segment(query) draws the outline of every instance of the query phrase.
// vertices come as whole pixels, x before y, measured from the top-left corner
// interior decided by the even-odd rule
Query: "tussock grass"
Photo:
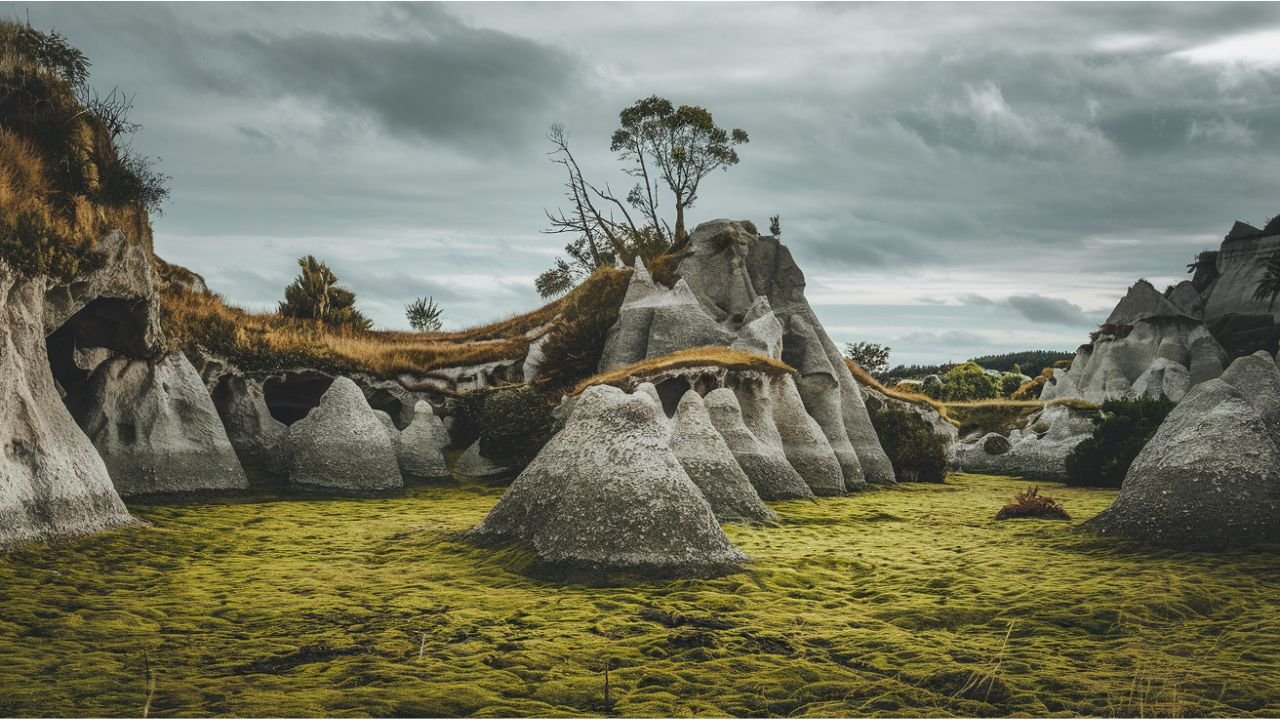
[[[907,392],[896,388],[889,388],[885,386],[857,363],[847,358],[845,362],[858,383],[869,387],[889,397],[905,402],[920,406],[927,406],[933,409],[946,421],[959,427],[959,423],[949,415],[947,405],[935,399],[923,394]]]
[[[717,367],[735,371],[752,371],[775,375],[794,373],[795,369],[783,362],[755,353],[722,346],[704,346],[679,351],[641,361],[593,376],[582,381],[574,388],[573,393],[578,394],[592,385],[607,384],[627,389],[629,378],[650,376],[665,372],[687,368],[706,367]]]
[[[617,716],[1120,716],[1274,716],[1280,712],[1280,566],[1273,552],[1196,553],[1152,550],[1067,529],[1062,521],[997,522],[992,515],[1022,483],[1004,478],[954,474],[945,486],[907,485],[840,498],[773,503],[783,520],[777,528],[726,526],[732,541],[753,558],[748,571],[720,578],[608,588],[551,585],[518,573],[531,559],[519,550],[488,551],[458,542],[455,535],[479,522],[504,490],[471,484],[415,487],[400,497],[365,500],[301,499],[260,495],[233,505],[131,506],[150,525],[0,555],[0,716],[138,716],[147,700],[144,661],[154,669],[151,716],[603,716],[603,669],[610,666],[611,701]],[[1116,491],[1041,485],[1084,519],[1110,505]]]
[[[402,374],[429,375],[432,370],[521,358],[532,341],[542,336],[564,311],[575,307],[600,289],[600,278],[629,277],[629,272],[606,270],[596,274],[562,298],[531,312],[470,329],[447,332],[414,332],[363,330],[280,316],[276,313],[254,313],[228,304],[217,294],[192,292],[179,282],[167,283],[162,292],[163,325],[179,350],[203,348],[230,360],[245,369],[268,371],[304,366],[343,372],[363,372],[388,379]],[[164,262],[162,276],[189,280],[194,273]]]

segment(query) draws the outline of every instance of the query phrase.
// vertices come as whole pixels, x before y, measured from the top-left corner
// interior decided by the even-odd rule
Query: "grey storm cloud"
[[[1176,280],[1196,251],[1217,244],[1235,218],[1260,222],[1280,211],[1280,110],[1280,55],[1248,37],[1280,30],[1280,5],[1272,3],[961,4],[765,3],[164,3],[4,3],[0,11],[61,31],[89,55],[100,90],[119,85],[135,97],[136,150],[164,158],[161,169],[173,177],[171,201],[154,224],[158,253],[205,273],[229,299],[266,303],[274,280],[292,277],[296,257],[310,252],[332,262],[381,325],[403,327],[402,306],[421,294],[445,298],[447,320],[455,326],[495,319],[533,306],[532,277],[547,267],[566,239],[542,235],[544,210],[560,204],[563,179],[546,157],[546,126],[563,121],[586,173],[618,190],[632,184],[607,148],[621,108],[652,93],[709,108],[721,124],[750,132],[740,165],[706,179],[690,221],[732,216],[763,224],[781,214],[783,238],[812,282],[835,294],[856,283],[878,289],[865,295],[957,296],[955,288],[905,287],[917,277],[963,275],[1008,297],[1000,309],[968,304],[939,326],[888,301],[850,313],[839,297],[815,307],[854,341],[910,337],[965,347],[1076,346],[1099,308],[1113,304],[1137,276]]]
[[[1000,299],[993,299],[973,293],[960,297],[961,304],[1009,308],[1033,323],[1044,323],[1060,325],[1085,327],[1097,325],[1100,321],[1097,313],[1087,313],[1079,306],[1061,298],[1049,297],[1036,294],[1014,295]]]

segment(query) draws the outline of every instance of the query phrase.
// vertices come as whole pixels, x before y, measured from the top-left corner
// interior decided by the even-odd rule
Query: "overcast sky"
[[[460,327],[534,308],[533,278],[558,254],[565,238],[543,235],[543,209],[561,205],[561,176],[547,158],[546,129],[557,120],[569,127],[572,145],[589,177],[624,188],[629,184],[607,148],[620,109],[652,93],[710,109],[721,126],[750,132],[738,166],[707,178],[690,224],[720,217],[754,220],[761,228],[780,213],[784,238],[807,275],[810,298],[834,340],[887,342],[894,362],[936,362],[1016,349],[1074,349],[1139,276],[1162,286],[1183,279],[1185,266],[1201,248],[1216,247],[1235,218],[1259,224],[1280,211],[1280,5],[1272,4],[512,4],[7,4],[5,13],[63,33],[92,59],[92,84],[104,93],[116,85],[135,96],[136,149],[161,158],[173,195],[155,225],[157,253],[204,275],[231,303],[271,309],[307,252],[327,259],[380,327],[404,328],[403,304],[430,294],[444,306],[448,327]]]

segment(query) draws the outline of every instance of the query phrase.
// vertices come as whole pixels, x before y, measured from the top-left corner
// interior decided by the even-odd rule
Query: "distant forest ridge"
[[[1037,375],[1046,367],[1051,367],[1056,361],[1071,360],[1075,352],[1042,350],[1029,350],[1016,352],[975,357],[971,360],[986,369],[1009,372],[1017,365],[1022,373],[1033,377]],[[918,379],[931,374],[941,374],[961,363],[950,362],[938,365],[898,365],[893,367],[884,374],[887,379],[899,380],[906,379]]]

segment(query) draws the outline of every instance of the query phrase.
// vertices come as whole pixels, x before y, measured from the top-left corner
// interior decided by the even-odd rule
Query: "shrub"
[[[596,271],[581,285],[567,296],[561,310],[561,317],[550,332],[542,348],[543,360],[537,381],[539,388],[550,394],[556,394],[571,389],[580,381],[596,373],[610,328],[616,322],[632,271],[603,268]]]
[[[999,394],[1004,397],[1011,397],[1023,386],[1023,380],[1021,375],[1010,372],[1002,374],[998,379],[999,389]]]
[[[1035,400],[1039,398],[1044,386],[1053,375],[1054,367],[1045,367],[1038,375],[1022,385],[1009,397],[1014,400]]]
[[[1075,447],[1066,459],[1067,484],[1075,486],[1120,487],[1131,464],[1175,405],[1173,401],[1163,397],[1159,399],[1109,400],[1102,405],[1100,416],[1094,418],[1095,428],[1093,434]]]
[[[1057,501],[1047,496],[1039,495],[1038,486],[1029,488],[1024,492],[1015,493],[1015,501],[1006,505],[995,515],[997,520],[1020,518],[1043,518],[1071,520],[1070,515]]]
[[[940,377],[942,383],[931,383],[921,386],[925,393],[936,399],[951,402],[988,399],[996,397],[999,391],[998,380],[985,372],[982,367],[971,361],[952,368]]]
[[[479,436],[481,454],[501,465],[515,469],[522,469],[530,463],[550,438],[554,420],[551,413],[551,407],[545,396],[527,385],[499,389],[485,396],[481,412],[482,417]]]
[[[947,465],[945,439],[934,431],[925,420],[915,413],[877,400],[870,400],[868,404],[869,415],[874,428],[899,480],[905,482],[923,482],[940,483],[945,480]]]
[[[332,325],[347,326],[363,330],[369,329],[373,323],[354,307],[355,299],[354,293],[337,285],[338,278],[326,264],[313,256],[309,255],[297,260],[301,273],[285,290],[285,300],[279,303],[278,311],[280,315],[299,319],[316,320]]]

